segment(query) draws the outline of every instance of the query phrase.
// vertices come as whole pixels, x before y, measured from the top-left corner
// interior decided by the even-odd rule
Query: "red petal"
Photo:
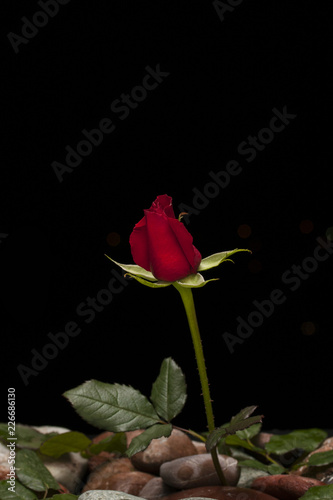
[[[169,223],[182,249],[192,271],[188,274],[196,273],[198,267],[201,261],[201,255],[199,251],[193,246],[193,238],[182,223],[176,219],[169,219]]]
[[[201,260],[201,254],[192,244],[193,238],[182,223],[175,218],[172,203],[172,198],[167,195],[159,195],[149,209],[144,211],[145,217],[136,224],[130,236],[130,242],[133,259],[136,264],[152,272],[157,279],[168,281],[175,281],[196,272]]]
[[[153,203],[149,210],[160,214],[164,213],[169,217],[175,218],[175,217],[172,205],[172,199],[170,196],[166,195],[159,195]]]
[[[170,281],[175,281],[186,276],[191,273],[191,266],[183,251],[182,247],[169,222],[177,220],[168,218],[164,215],[160,215],[149,211],[145,211],[147,226],[149,257],[151,265],[151,270],[155,277],[161,280]],[[191,239],[191,235],[188,234]]]
[[[129,242],[130,242],[132,256],[135,263],[140,266],[149,271],[150,271],[149,253],[147,232],[146,221],[144,216],[135,226],[130,236]]]

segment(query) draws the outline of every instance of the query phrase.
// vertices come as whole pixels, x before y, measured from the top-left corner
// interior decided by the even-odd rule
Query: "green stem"
[[[207,441],[205,437],[190,429],[186,429],[175,425],[173,423],[173,428],[176,429],[177,429],[192,436],[196,438],[204,443]]]
[[[191,288],[183,287],[175,283],[173,284],[180,294],[184,305],[192,338],[196,359],[201,385],[208,427],[209,432],[213,432],[215,428],[214,418],[207,374],[203,351],[201,339],[195,309],[192,292]],[[218,457],[216,446],[211,451],[212,459],[217,473],[222,484],[223,485],[227,485]]]

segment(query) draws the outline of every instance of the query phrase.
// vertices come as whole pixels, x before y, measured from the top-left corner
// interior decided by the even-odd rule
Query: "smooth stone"
[[[207,486],[197,488],[189,489],[177,492],[163,498],[163,500],[181,500],[187,498],[201,498],[219,500],[280,500],[275,497],[262,492],[247,488],[243,488],[228,486]]]
[[[67,488],[72,493],[74,493],[81,490],[84,484],[83,479],[87,470],[87,459],[83,458],[80,453],[75,453],[71,452],[63,455],[59,459],[54,459],[50,457],[42,456],[42,460],[45,466],[59,483]],[[55,432],[61,434],[65,432],[69,432],[70,430],[66,428],[54,426],[33,426],[34,429],[44,434]]]
[[[198,454],[206,454],[207,452],[206,446],[204,442],[194,441],[192,441],[196,449]]]
[[[251,439],[252,443],[256,446],[261,448],[264,449],[266,444],[270,441],[271,437],[275,434],[263,432],[261,432],[259,433]]]
[[[0,481],[3,480],[8,480],[8,478],[7,473],[8,475],[10,471],[7,463],[7,466],[3,465],[0,465]]]
[[[220,485],[220,481],[217,474],[210,454],[206,453],[176,459],[172,461],[164,463],[160,469],[160,475],[165,483],[175,488],[182,489],[194,488],[201,486]],[[223,455],[219,455],[219,460],[228,484],[233,486],[237,484],[240,474],[237,460],[231,457]]]
[[[5,466],[3,465],[8,465],[9,450],[5,445],[0,442],[0,465]]]
[[[147,472],[158,475],[162,464],[169,461],[179,458],[197,454],[196,449],[191,439],[184,433],[174,428],[169,438],[164,437],[153,439],[149,445],[145,450],[134,455],[131,459],[132,463],[136,469],[145,472]]]
[[[138,496],[143,488],[154,476],[148,473],[143,472],[139,471],[133,471],[125,473],[119,473],[111,477],[107,482],[105,489],[109,489],[119,491],[133,495]]]
[[[79,496],[77,500],[139,500],[140,497],[135,496],[122,492],[110,490],[92,490],[84,493]]]
[[[95,468],[89,475],[87,479],[86,484],[82,490],[83,493],[88,490],[97,489],[113,489],[110,485],[111,478],[116,475],[122,473],[126,473],[134,471],[134,468],[129,458],[123,457],[118,458],[114,458],[108,461],[104,462],[100,465]]]
[[[140,492],[140,497],[149,500],[155,500],[159,499],[178,490],[169,486],[163,481],[161,477],[155,477],[148,482]]]
[[[253,468],[247,467],[241,467],[240,476],[240,477],[237,484],[238,487],[249,488],[251,487],[252,483],[255,478],[261,477],[269,475],[269,473],[267,473],[261,470],[257,470]]]
[[[308,489],[314,486],[324,486],[324,483],[313,478],[298,476],[290,474],[284,475],[274,475],[257,478],[252,482],[252,488],[272,495],[277,497],[281,500],[296,500],[306,493]]]
[[[9,448],[0,442],[0,480],[6,480],[8,479],[7,475],[10,471],[8,462],[9,454]]]
[[[78,497],[78,500],[141,500],[142,497],[133,496],[133,495],[117,491],[107,490],[95,490],[93,491],[89,491],[84,493]],[[207,497],[201,498],[203,497],[192,497],[192,500],[207,500]],[[271,500],[271,496],[263,499],[264,500]],[[239,498],[238,500],[244,500]],[[209,500],[214,500],[213,498]]]

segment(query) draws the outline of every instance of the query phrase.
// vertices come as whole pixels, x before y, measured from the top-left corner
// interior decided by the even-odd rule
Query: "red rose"
[[[172,198],[167,195],[159,195],[150,208],[144,211],[145,216],[136,224],[130,236],[130,240],[131,250],[134,262],[146,270],[151,271],[158,280],[173,282],[196,272],[201,261],[201,254],[192,244],[193,238],[182,223],[175,217],[172,205]]]

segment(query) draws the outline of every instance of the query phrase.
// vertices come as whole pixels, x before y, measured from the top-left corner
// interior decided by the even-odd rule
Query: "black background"
[[[242,408],[255,403],[264,417],[264,429],[314,427],[332,428],[332,257],[321,263],[293,292],[281,275],[314,254],[318,237],[325,239],[333,225],[331,204],[330,147],[329,17],[325,5],[303,0],[292,2],[244,0],[219,16],[212,2],[101,2],[71,0],[25,43],[20,43],[16,54],[8,36],[10,32],[22,36],[23,16],[30,20],[41,8],[36,1],[3,1],[2,58],[3,75],[2,110],[3,131],[0,228],[2,331],[1,379],[2,421],[6,420],[6,388],[17,388],[17,422],[35,425],[52,424],[89,432],[95,431],[78,417],[61,393],[92,378],[131,385],[149,395],[163,358],[170,356],[182,367],[187,379],[189,395],[185,409],[176,421],[179,425],[204,431],[205,418],[190,336],[180,297],[175,289],[152,290],[132,281],[89,324],[77,314],[77,306],[107,286],[114,265],[103,256],[105,252],[119,262],[132,263],[128,239],[132,230],[159,193],[172,196],[177,217],[181,203],[193,207],[196,189],[203,194],[211,171],[219,173],[230,160],[237,160],[243,170],[196,214],[191,215],[187,226],[203,256],[233,248],[251,248],[253,253],[235,255],[235,266],[228,262],[204,275],[221,279],[194,292],[217,423],[222,424]],[[66,146],[75,148],[84,137],[81,131],[95,129],[103,118],[111,119],[116,128],[70,173],[64,173],[60,183],[51,164],[55,161],[65,164]],[[246,320],[255,307],[252,302],[267,300],[274,289],[281,289],[286,299],[242,344],[237,344],[231,354],[222,336],[226,332],[236,335],[238,315]],[[76,321],[82,332],[24,384],[17,366],[31,367],[32,349],[42,352],[50,333],[62,332],[69,321]],[[297,116],[251,160],[238,152],[239,144],[269,125],[274,108]],[[148,67],[168,74],[124,120],[109,108],[113,102],[143,82]],[[240,227],[245,224],[252,228],[249,238],[239,237]],[[314,324],[313,333],[303,330],[306,323]],[[304,233],[302,221],[312,222]]]

